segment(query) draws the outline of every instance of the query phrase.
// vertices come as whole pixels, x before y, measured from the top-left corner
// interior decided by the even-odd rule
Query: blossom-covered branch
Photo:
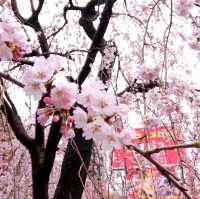
[[[40,44],[41,49],[43,53],[49,51],[48,42],[47,44],[47,39],[40,23],[38,17],[40,13],[44,3],[44,0],[40,0],[37,8],[28,19],[26,19],[20,14],[17,3],[17,0],[11,0],[11,4],[13,11],[15,15],[20,21],[23,24],[32,27],[36,33],[38,38],[38,40]]]

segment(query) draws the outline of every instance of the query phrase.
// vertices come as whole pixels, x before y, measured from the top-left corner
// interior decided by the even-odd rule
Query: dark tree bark
[[[32,184],[33,190],[33,199],[49,199],[48,192],[48,183],[49,179],[47,178],[45,178],[45,174],[41,172],[43,171],[42,170],[38,164],[37,158],[33,157],[32,158],[32,174],[33,186]]]
[[[77,199],[81,198],[87,174],[87,170],[89,166],[92,148],[92,140],[88,141],[85,140],[81,135],[81,131],[76,130],[76,136],[73,141],[69,142],[64,158],[61,171],[61,174],[53,199]]]
[[[47,199],[49,198],[48,193],[48,186],[50,174],[52,170],[58,144],[62,136],[60,132],[61,122],[63,121],[59,120],[58,122],[54,122],[51,127],[50,130],[46,146],[45,148],[42,144],[38,144],[38,140],[35,140],[34,144],[35,148],[31,151],[30,152],[32,163],[32,169],[33,189],[33,199]]]

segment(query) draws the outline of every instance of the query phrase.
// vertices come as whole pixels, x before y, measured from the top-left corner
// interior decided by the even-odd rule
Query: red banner
[[[138,194],[138,190],[144,189],[146,189],[148,193],[150,193],[151,199],[156,198],[163,199],[168,198],[173,199],[178,198],[175,193],[175,192],[166,181],[164,184],[168,184],[168,189],[166,186],[165,190],[167,190],[166,193],[158,190],[162,190],[163,182],[167,179],[162,176],[152,164],[144,158],[140,156],[133,151],[124,148],[117,150],[113,150],[111,157],[111,165],[112,169],[116,170],[120,169],[124,169],[126,173],[126,180],[128,185],[128,189],[129,197],[133,199],[136,199]],[[133,133],[137,132],[134,141],[133,139],[133,144],[135,144],[142,149],[152,150],[153,149],[177,144],[171,138],[170,133],[163,128],[158,128],[156,129],[147,129],[149,130],[141,129],[133,129]],[[162,151],[158,153],[153,154],[152,157],[163,165],[167,166],[167,167],[171,172],[176,173],[176,164],[178,164],[180,160],[179,151],[175,149],[176,150],[168,150]],[[141,165],[141,161],[144,167],[142,170],[145,181],[140,182],[142,177],[141,174],[141,168],[139,169],[138,161],[138,159]],[[181,149],[181,155],[185,154],[185,150]],[[157,184],[155,188],[154,184]],[[151,195],[152,191],[152,197]]]
[[[133,133],[137,132],[136,133],[136,137],[134,141],[133,139],[133,144],[135,144],[139,146],[140,147],[144,148],[145,145],[148,145],[148,148],[151,149],[158,148],[166,146],[175,145],[176,143],[171,138],[168,132],[163,128],[158,128],[156,129],[147,129],[149,130],[141,129],[133,129]],[[111,158],[111,165],[113,169],[121,169],[125,167],[123,166],[130,167],[136,166],[134,162],[134,152],[126,149],[124,148],[117,150],[116,149],[112,151]],[[156,160],[163,164],[173,165],[179,162],[180,158],[179,157],[179,152],[175,149],[173,150],[165,150],[164,152],[160,152],[154,155]],[[180,150],[182,155],[186,153],[185,152],[182,148],[182,150]]]

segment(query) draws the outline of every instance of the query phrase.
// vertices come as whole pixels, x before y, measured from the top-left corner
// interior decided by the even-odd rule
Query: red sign
[[[137,194],[138,194],[137,190],[139,190],[139,180],[138,183],[136,178],[141,179],[141,170],[140,166],[142,161],[143,167],[144,165],[143,172],[146,183],[142,184],[143,188],[147,189],[149,193],[153,193],[159,194],[160,189],[159,185],[158,188],[154,187],[152,189],[153,181],[156,180],[157,185],[159,181],[166,180],[149,161],[139,155],[136,152],[123,148],[118,150],[113,150],[111,157],[111,167],[115,170],[120,169],[124,169],[126,173],[126,179],[127,183],[130,183],[130,191],[129,189],[130,198],[137,198]],[[150,150],[157,148],[163,147],[176,144],[171,137],[168,131],[164,128],[158,128],[156,129],[133,129],[133,133],[137,132],[135,138],[132,143],[143,149]],[[175,174],[175,165],[179,163],[180,159],[179,152],[175,149],[173,150],[167,150],[156,153],[152,155],[153,158],[162,164],[167,165],[169,170]],[[175,198],[179,198],[172,192],[172,188],[165,193],[162,191],[160,194],[165,194],[161,198],[167,198],[169,193],[169,198],[173,196]],[[185,150],[181,149],[181,154],[185,154]],[[139,159],[140,165],[138,165],[138,161]],[[131,191],[131,187],[135,189]]]
[[[171,138],[168,132],[163,128],[158,128],[156,129],[147,129],[149,130],[141,129],[134,129],[133,132],[134,133],[136,132],[135,140],[133,140],[133,144],[135,144],[144,149],[145,145],[148,147],[147,150],[153,149],[176,144]],[[114,149],[111,155],[111,165],[113,169],[121,169],[125,167],[130,167],[137,166],[134,162],[134,152],[124,148],[118,150]],[[162,152],[157,153],[152,156],[153,157],[158,161],[163,164],[173,165],[179,162],[180,158],[177,149],[173,149],[175,150],[166,150]],[[183,149],[182,148],[181,153],[181,154],[185,153]]]

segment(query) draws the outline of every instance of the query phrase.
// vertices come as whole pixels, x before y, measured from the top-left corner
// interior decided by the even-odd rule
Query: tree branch
[[[139,93],[145,93],[152,89],[156,87],[159,87],[160,86],[158,81],[156,80],[152,81],[151,81],[144,83],[136,83],[136,81],[132,82],[134,83],[132,84],[127,87],[122,91],[118,93],[117,92],[117,96],[122,96],[124,93],[129,92],[134,94]]]
[[[1,77],[9,81],[22,88],[24,87],[24,84],[10,76],[9,74],[5,74],[1,72],[0,73],[0,77]]]
[[[33,144],[33,139],[29,136],[28,135],[24,127],[19,115],[15,112],[17,111],[13,111],[10,106],[4,98],[3,103],[3,105],[1,105],[1,109],[7,118],[8,121],[17,139],[30,151],[32,150]]]
[[[53,199],[80,199],[82,195],[83,189],[83,185],[85,182],[87,173],[86,168],[88,168],[90,160],[92,148],[92,140],[86,141],[82,136],[82,131],[78,130],[76,130],[76,136],[74,139],[74,144],[75,142],[76,146],[73,146],[73,142],[69,141],[67,149],[65,153],[62,165],[60,178],[54,195]],[[76,151],[74,148],[76,147],[79,151]],[[82,161],[81,159],[80,157],[82,157]],[[81,166],[83,166],[82,170]]]
[[[35,119],[35,139],[34,139],[38,153],[38,159],[41,164],[43,163],[44,157],[45,145],[44,126],[43,126],[38,122],[37,117],[37,112],[36,110]],[[43,96],[42,98],[39,102],[38,105],[37,110],[45,107],[45,103],[43,101]]]
[[[17,61],[15,60],[12,61],[19,62],[20,64],[24,64],[32,66],[34,65],[34,62],[32,61],[27,60],[23,59]]]
[[[32,15],[27,19],[23,18],[19,12],[16,0],[11,0],[11,5],[15,15],[23,24],[28,26],[32,27],[37,35],[38,41],[40,45],[42,53],[48,53],[49,51],[49,49],[47,39],[41,25],[40,26],[39,20],[38,18],[43,6],[44,2],[44,0],[39,0],[39,3],[36,10],[32,10]],[[36,123],[35,130],[35,137],[34,141],[37,153],[37,155],[36,156],[32,154],[32,155],[36,157],[36,161],[38,161],[38,164],[42,164],[40,163],[43,162],[44,154],[44,150],[45,146],[44,145],[44,127],[38,123],[37,118],[37,112],[35,118]],[[43,108],[45,107],[45,103],[43,102],[43,98],[39,101],[38,105],[38,109]],[[47,54],[43,56],[47,58],[49,55]]]
[[[188,144],[174,145],[162,147],[153,149],[145,152],[146,155],[151,155],[155,153],[158,153],[165,150],[171,150],[185,148],[200,148],[200,146],[199,142],[195,142],[195,143]]]
[[[40,13],[44,3],[44,0],[40,0],[37,8],[28,19],[24,18],[20,13],[17,5],[17,1],[15,0],[11,0],[11,3],[12,9],[15,15],[20,21],[22,23],[25,25],[29,26],[33,28],[37,35],[40,46],[43,53],[46,52],[48,52],[49,48],[48,47],[47,39],[41,26],[39,22],[38,17]]]
[[[84,65],[77,79],[78,84],[80,85],[84,82],[91,70],[91,64],[93,64],[96,56],[98,52],[102,47],[102,43],[103,37],[105,33],[112,13],[112,8],[116,0],[109,0],[105,2],[107,3],[106,4],[102,13],[102,17],[101,17],[99,26],[98,27],[94,37],[87,57]]]
[[[39,0],[39,3],[37,8],[35,12],[34,11],[32,16],[33,18],[38,17],[42,9],[44,2],[44,0]]]
[[[50,129],[48,138],[46,146],[44,160],[42,168],[42,172],[46,173],[45,174],[45,178],[49,178],[51,171],[53,167],[53,165],[55,158],[56,153],[59,142],[62,136],[61,132],[60,134],[61,122],[63,121],[59,120],[58,122],[53,122]]]

